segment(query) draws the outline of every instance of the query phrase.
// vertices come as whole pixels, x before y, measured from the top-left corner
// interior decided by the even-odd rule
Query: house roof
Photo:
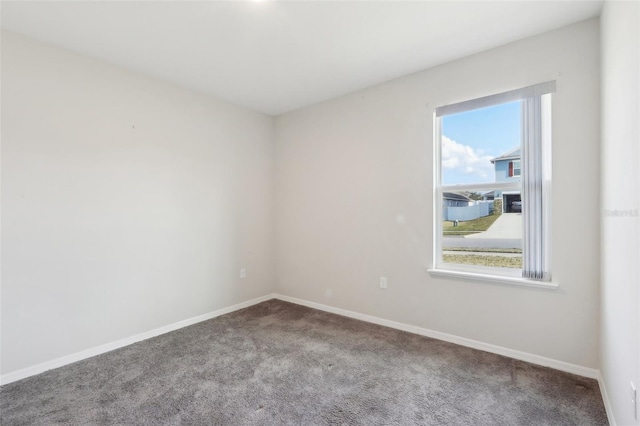
[[[454,193],[450,192],[444,192],[443,194],[443,198],[445,199],[461,201],[472,201],[471,199],[461,194]]]
[[[490,160],[492,164],[498,161],[516,159],[520,159],[521,155],[521,150],[519,146],[511,151],[510,151]]]

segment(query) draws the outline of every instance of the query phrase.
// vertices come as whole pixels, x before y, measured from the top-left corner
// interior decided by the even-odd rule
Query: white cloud
[[[469,146],[461,144],[443,135],[442,138],[442,166],[444,170],[450,170],[461,175],[467,175],[469,178],[468,182],[471,183],[480,179],[483,181],[493,180],[494,170],[494,166],[490,161],[493,157],[489,155],[485,155],[481,150],[475,150]]]

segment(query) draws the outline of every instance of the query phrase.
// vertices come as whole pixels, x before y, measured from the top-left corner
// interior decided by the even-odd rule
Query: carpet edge
[[[39,374],[49,370],[57,368],[108,352],[145,340],[223,315],[242,309],[276,298],[274,292],[266,295],[262,296],[227,307],[170,324],[108,343],[57,358],[12,372],[7,373],[0,376],[0,386],[4,385]]]
[[[276,293],[273,297],[280,300],[305,306],[323,311],[340,315],[367,322],[400,330],[423,336],[432,338],[496,354],[573,374],[597,380],[600,375],[600,370],[569,363],[529,353],[507,348],[458,336],[377,317],[305,300]]]

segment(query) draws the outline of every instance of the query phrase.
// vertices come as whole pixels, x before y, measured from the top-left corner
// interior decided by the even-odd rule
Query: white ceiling
[[[118,1],[92,2],[86,1],[2,2],[2,28],[10,30],[164,80],[214,95],[233,103],[269,114],[275,115],[341,95],[516,40],[596,16],[600,13],[602,1],[383,1],[314,1],[282,2],[268,1]]]

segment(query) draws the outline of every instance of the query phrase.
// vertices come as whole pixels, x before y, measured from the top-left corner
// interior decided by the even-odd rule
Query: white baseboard
[[[618,426],[613,415],[613,411],[608,395],[604,381],[604,380],[600,372],[597,377],[601,394],[607,415],[610,426]]]
[[[75,353],[29,367],[0,376],[0,385],[6,384],[32,376],[39,374],[48,370],[57,368],[82,360],[133,344],[160,335],[232,312],[275,298],[275,294],[270,294],[231,306],[171,324],[132,336]]]
[[[448,342],[509,357],[523,361],[598,380],[599,385],[609,422],[611,426],[616,426],[615,420],[604,382],[599,370],[585,367],[515,350],[428,329],[397,322],[305,300],[278,294],[270,294],[234,305],[142,333],[126,338],[62,357],[0,376],[0,386],[32,376],[123,347],[229,313],[272,299],[277,299],[344,316]]]
[[[393,321],[355,312],[304,300],[278,294],[275,294],[274,297],[281,300],[328,312],[412,333],[441,340],[460,345],[508,357],[538,365],[551,368],[589,378],[598,379],[600,376],[599,370],[594,369],[511,349],[449,334]]]
[[[279,294],[270,294],[231,306],[155,329],[113,342],[88,349],[0,376],[0,386],[38,374],[51,369],[57,368],[160,335],[254,305],[274,298],[304,306],[412,333],[480,350],[505,356],[523,361],[598,380],[610,424],[615,426],[610,404],[602,378],[598,370],[494,345],[428,329],[372,316]]]

